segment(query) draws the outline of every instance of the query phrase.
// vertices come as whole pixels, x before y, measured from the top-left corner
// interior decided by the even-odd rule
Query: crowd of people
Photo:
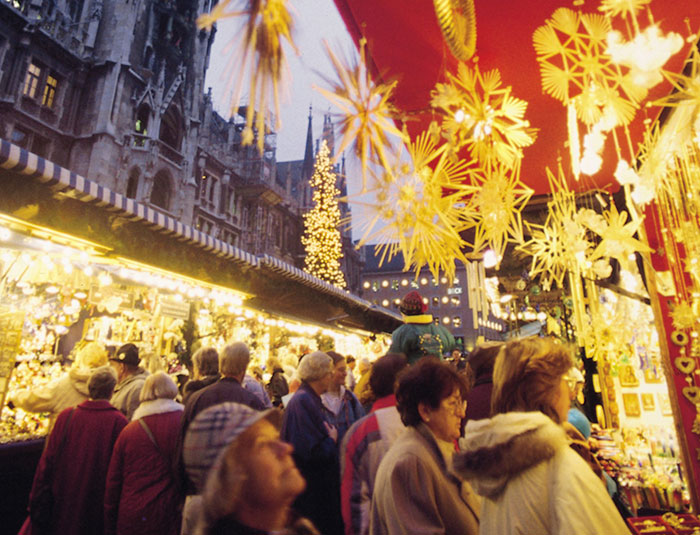
[[[234,341],[219,352],[210,346],[196,351],[192,379],[180,387],[163,371],[150,374],[140,367],[139,347],[126,343],[110,357],[93,343],[58,384],[64,387],[80,378],[81,389],[73,388],[70,399],[56,387],[14,400],[26,406],[41,399],[41,409],[55,413],[55,422],[35,475],[22,534],[141,534],[188,535],[289,533],[335,535],[428,534],[622,534],[628,531],[580,434],[566,423],[577,383],[571,349],[551,340],[537,337],[481,346],[470,354],[466,371],[444,361],[455,341],[427,327],[424,307],[410,294],[402,312],[421,317],[403,326],[420,325],[426,329],[403,329],[388,352],[369,366],[332,351],[303,354],[292,376],[273,358],[267,362],[268,379],[264,385],[249,371],[250,353],[246,344]],[[367,370],[357,378],[351,371],[362,366]]]

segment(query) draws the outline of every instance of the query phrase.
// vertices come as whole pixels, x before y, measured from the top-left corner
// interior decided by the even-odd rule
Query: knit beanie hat
[[[399,310],[405,315],[417,315],[425,313],[427,310],[427,305],[423,302],[423,298],[417,291],[413,290],[404,296],[399,306]]]
[[[183,460],[187,474],[199,493],[202,492],[209,472],[215,465],[220,462],[227,447],[241,434],[252,425],[263,418],[268,419],[275,427],[280,428],[282,413],[277,409],[270,409],[263,411],[257,411],[245,405],[232,402],[226,402],[211,407],[198,414],[187,430],[183,446]]]

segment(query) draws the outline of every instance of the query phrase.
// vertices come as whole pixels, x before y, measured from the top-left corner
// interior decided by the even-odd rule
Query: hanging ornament
[[[324,40],[324,45],[338,80],[332,80],[321,74],[329,88],[313,87],[340,109],[338,124],[342,138],[335,154],[342,154],[346,147],[352,147],[361,164],[362,176],[362,186],[359,193],[367,192],[367,174],[369,161],[373,161],[383,167],[385,171],[390,172],[392,164],[389,156],[392,152],[391,138],[408,144],[408,136],[397,128],[394,122],[397,112],[391,101],[396,82],[384,83],[375,83],[368,67],[366,59],[366,39],[360,39],[360,52],[359,59],[342,61],[333,52]]]

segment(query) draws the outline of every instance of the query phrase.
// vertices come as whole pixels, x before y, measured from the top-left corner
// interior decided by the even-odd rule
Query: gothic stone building
[[[227,121],[212,110],[211,96],[204,93],[203,85],[215,31],[196,30],[195,20],[199,14],[210,9],[213,0],[0,0],[0,137],[86,177],[253,254],[270,254],[299,267],[303,265],[302,245],[304,194],[310,174],[308,167],[301,172],[278,175],[275,157],[275,133],[266,132],[264,153],[240,145],[240,116]],[[358,259],[347,239],[348,259]]]

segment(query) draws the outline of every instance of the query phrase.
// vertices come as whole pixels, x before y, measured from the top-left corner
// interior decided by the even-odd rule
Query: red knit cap
[[[427,310],[427,306],[424,302],[422,296],[418,292],[414,290],[405,295],[399,306],[399,310],[406,315],[416,315],[425,313]]]

